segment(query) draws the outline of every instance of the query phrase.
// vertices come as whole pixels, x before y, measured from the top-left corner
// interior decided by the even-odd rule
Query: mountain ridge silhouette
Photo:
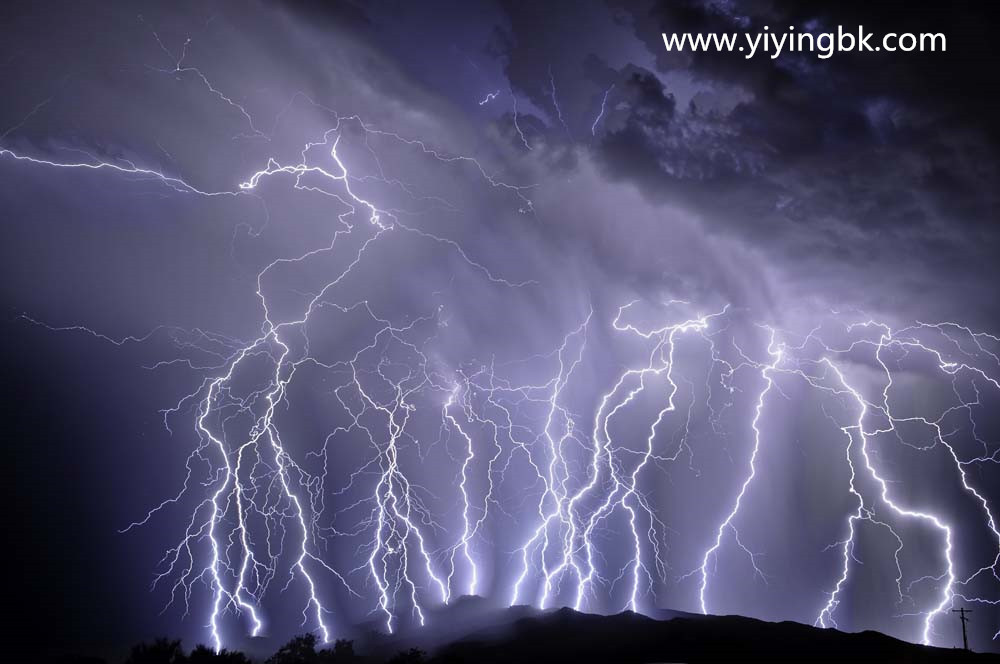
[[[1000,662],[1000,654],[967,652],[957,648],[933,647],[910,643],[872,630],[853,633],[788,621],[772,622],[736,615],[702,615],[667,609],[655,609],[650,616],[627,611],[609,615],[582,613],[569,608],[542,610],[527,606],[501,607],[491,599],[465,596],[444,605],[424,610],[425,626],[419,628],[417,620],[400,624],[394,634],[383,633],[384,623],[377,620],[364,622],[341,636],[352,655],[335,659],[315,657],[280,659],[281,663],[323,664],[327,662],[365,664],[400,662],[407,664],[583,663],[650,664],[664,662],[747,661],[831,661],[934,662],[955,661]],[[260,640],[245,651],[251,660],[233,652],[234,660],[205,658],[204,662],[264,662],[276,648]],[[56,661],[68,664],[95,664],[105,660],[72,657],[33,661]],[[134,659],[133,664],[169,664],[183,660],[160,657]],[[308,640],[319,650],[312,635],[296,637],[283,648]],[[159,640],[179,653],[180,641]],[[140,643],[132,653],[147,647]]]

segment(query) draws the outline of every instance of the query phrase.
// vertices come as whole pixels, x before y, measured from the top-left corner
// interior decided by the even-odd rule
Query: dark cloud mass
[[[602,2],[11,3],[0,9],[0,300],[3,304],[8,542],[4,547],[9,643],[45,639],[53,651],[119,652],[127,643],[165,633],[206,641],[212,576],[170,568],[171,547],[190,548],[198,566],[210,552],[204,532],[182,539],[222,472],[200,421],[230,443],[260,435],[276,375],[288,385],[272,410],[308,508],[327,627],[345,633],[382,624],[379,576],[367,575],[370,496],[385,447],[365,437],[384,425],[374,404],[401,403],[400,465],[416,488],[431,568],[446,569],[463,521],[459,490],[482,497],[493,470],[462,475],[463,441],[448,395],[469,397],[460,418],[476,440],[494,441],[506,473],[478,532],[479,593],[508,604],[545,481],[522,445],[545,446],[549,382],[573,365],[556,421],[574,421],[565,436],[569,484],[585,484],[600,398],[627,368],[655,361],[641,338],[611,326],[616,315],[640,328],[728,309],[706,336],[678,341],[676,401],[656,442],[677,456],[652,462],[640,499],[662,519],[663,564],[641,606],[697,611],[705,556],[747,473],[758,396],[767,384],[769,326],[784,330],[815,390],[782,373],[759,427],[761,476],[739,512],[739,534],[713,554],[710,610],[813,623],[838,580],[847,517],[857,508],[849,477],[861,463],[854,404],[822,362],[833,354],[863,395],[881,395],[890,370],[897,427],[870,408],[873,454],[901,504],[927,506],[951,524],[957,589],[946,607],[975,604],[974,647],[997,651],[997,542],[987,518],[1000,495],[997,477],[996,364],[996,339],[959,328],[916,328],[911,338],[949,345],[939,362],[969,357],[980,374],[951,376],[909,343],[872,354],[879,328],[844,328],[844,322],[877,320],[896,327],[947,320],[991,333],[1000,330],[1000,200],[996,20],[984,3],[961,3],[607,0]],[[919,518],[883,524],[859,519],[852,574],[835,607],[839,627],[922,640],[923,617],[943,588],[941,534]],[[757,56],[665,52],[660,33],[859,26],[873,32],[942,32],[948,52]],[[295,565],[290,502],[280,503],[281,460],[254,447],[258,462],[245,479],[276,512],[254,512],[252,528],[284,529],[253,590],[271,640],[317,626]],[[640,394],[611,431],[626,451],[597,483],[633,471],[672,374],[653,373],[657,396]],[[595,529],[610,575],[587,608],[610,613],[627,605],[624,510]],[[246,645],[246,619],[229,609],[220,620],[227,643]],[[949,647],[957,641],[951,614],[934,621],[930,641]],[[517,384],[535,386],[509,393],[506,448],[494,396]],[[435,579],[421,568],[415,584],[434,606]],[[165,499],[180,495],[141,527],[119,532]],[[401,627],[417,618],[407,595],[398,606]],[[878,480],[864,476],[857,491],[877,497]],[[572,588],[559,584],[553,601],[573,605]],[[393,391],[421,377],[404,399]],[[216,409],[200,420],[207,393]]]

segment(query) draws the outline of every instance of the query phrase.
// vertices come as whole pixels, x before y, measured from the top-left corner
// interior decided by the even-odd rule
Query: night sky
[[[952,608],[971,607],[970,646],[1000,651],[1000,416],[1000,229],[1000,100],[995,20],[984,3],[788,2],[777,0],[598,2],[7,3],[0,11],[0,270],[6,525],[3,552],[7,642],[107,654],[162,633],[211,644],[213,628],[223,646],[244,646],[258,616],[261,635],[278,642],[303,630],[336,637],[369,628],[410,629],[444,600],[475,592],[498,605],[575,606],[591,612],[685,610],[871,630],[951,648],[962,641]],[[757,55],[666,52],[660,33],[854,29],[945,33],[948,52]]]

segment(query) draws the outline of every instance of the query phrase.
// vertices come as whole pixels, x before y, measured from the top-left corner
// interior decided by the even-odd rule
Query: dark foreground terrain
[[[325,649],[317,645],[313,636],[297,637],[270,656],[250,657],[238,652],[215,654],[202,646],[187,655],[178,641],[163,640],[134,647],[125,664],[244,664],[251,661],[272,664],[422,664],[568,662],[603,662],[630,663],[769,660],[824,661],[936,662],[943,661],[1000,662],[1000,655],[971,653],[956,649],[927,647],[904,642],[877,632],[848,633],[790,622],[773,623],[737,616],[704,616],[666,611],[654,618],[628,612],[609,616],[579,613],[566,608],[542,613],[525,607],[493,610],[474,598],[465,598],[433,616],[439,627],[388,638],[370,633],[353,641],[341,640]],[[107,662],[100,658],[64,657],[49,661],[77,664]]]

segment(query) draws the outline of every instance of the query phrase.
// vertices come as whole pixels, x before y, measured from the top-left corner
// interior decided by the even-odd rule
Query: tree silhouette
[[[303,634],[295,637],[284,645],[266,661],[266,664],[353,664],[362,660],[355,653],[352,641],[340,639],[335,642],[333,647],[317,651],[316,646],[317,638],[311,634]]]
[[[124,664],[186,664],[187,659],[181,647],[181,640],[170,640],[166,638],[160,638],[150,643],[141,643],[133,646],[128,657]]]
[[[187,660],[191,664],[250,664],[249,658],[241,652],[235,651],[221,650],[218,653],[204,645],[198,645],[191,653]]]
[[[319,655],[315,649],[317,638],[312,634],[302,634],[294,637],[267,660],[265,664],[319,664]]]
[[[333,648],[321,650],[318,654],[318,660],[319,664],[350,664],[360,661],[360,658],[355,654],[352,641],[342,639],[338,639],[334,644]]]
[[[416,648],[411,648],[411,649],[404,651],[398,653],[387,661],[387,664],[423,664],[426,660],[426,653]]]

